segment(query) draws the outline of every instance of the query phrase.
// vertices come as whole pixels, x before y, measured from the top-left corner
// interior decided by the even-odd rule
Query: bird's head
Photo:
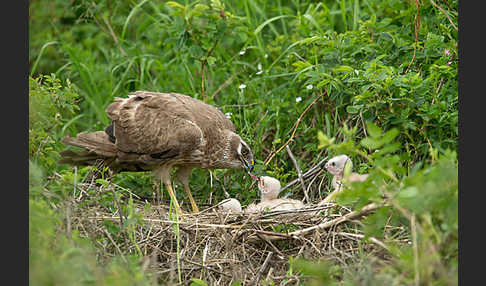
[[[250,148],[246,142],[242,139],[240,138],[236,149],[237,157],[240,161],[242,165],[242,166],[250,175],[253,170],[254,166],[254,161],[253,154]]]
[[[346,155],[339,155],[332,158],[326,163],[324,167],[328,171],[333,175],[342,175],[344,174],[344,170],[346,165],[349,165],[350,171],[352,168],[352,162],[348,156]]]
[[[257,178],[258,183],[258,187],[261,193],[261,196],[262,200],[270,200],[275,199],[277,198],[280,191],[281,187],[280,181],[275,178],[268,176],[262,176]]]

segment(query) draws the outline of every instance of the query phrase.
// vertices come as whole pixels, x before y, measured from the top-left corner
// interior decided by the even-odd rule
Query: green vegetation
[[[29,85],[29,243],[30,284],[35,285],[151,285],[157,283],[141,266],[142,253],[135,251],[132,256],[115,257],[109,261],[101,261],[95,256],[96,238],[81,238],[76,231],[71,231],[68,219],[73,186],[90,172],[90,167],[75,169],[55,164],[63,147],[60,138],[83,131],[102,130],[109,122],[104,110],[115,96],[123,97],[135,90],[183,93],[217,106],[232,119],[243,138],[250,143],[256,157],[256,172],[273,175],[286,184],[298,175],[283,146],[287,141],[301,168],[308,169],[325,157],[344,153],[352,157],[356,171],[370,173],[370,180],[349,185],[350,190],[338,196],[338,202],[357,209],[371,202],[388,204],[365,219],[362,227],[367,236],[385,240],[384,225],[402,225],[410,231],[410,245],[388,245],[393,259],[385,264],[371,255],[363,255],[358,264],[344,268],[329,260],[318,264],[298,259],[289,260],[289,271],[303,276],[302,282],[349,285],[457,285],[458,227],[458,168],[456,151],[458,143],[457,0],[431,1],[368,0],[312,1],[307,0],[181,1],[134,1],[36,0],[29,3],[30,72]],[[206,170],[196,170],[190,178],[195,200],[201,205],[224,199],[222,187],[245,205],[258,195],[249,191],[251,183],[242,171],[215,170],[214,175],[221,180],[211,182]],[[151,197],[152,179],[144,174],[119,174],[113,180],[122,188],[117,194],[106,192],[97,203],[115,209],[113,201],[120,200],[125,213],[131,213],[132,192],[144,197]],[[136,214],[122,226],[106,225],[109,233],[124,232],[129,242],[131,229],[138,223]],[[294,188],[293,195],[302,198],[301,188]],[[204,281],[194,277],[193,284],[204,285]],[[108,184],[104,178],[98,183]]]

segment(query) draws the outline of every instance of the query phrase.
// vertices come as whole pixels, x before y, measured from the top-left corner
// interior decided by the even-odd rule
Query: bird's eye
[[[335,166],[335,162],[333,162],[332,161],[331,166]]]

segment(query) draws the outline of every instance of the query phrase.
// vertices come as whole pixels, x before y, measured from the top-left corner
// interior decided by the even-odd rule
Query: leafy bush
[[[39,184],[42,174],[39,167],[32,163],[29,167],[29,178],[31,193],[29,200],[29,285],[156,285],[142,269],[136,256],[126,256],[124,261],[118,258],[110,261],[105,265],[99,265],[91,240],[80,237],[77,231],[68,232],[65,219],[68,214],[62,210],[52,208],[47,200],[41,199],[32,192],[32,188],[40,188]]]
[[[73,131],[73,123],[83,115],[73,116],[80,110],[77,104],[78,94],[74,85],[67,79],[64,88],[61,83],[61,80],[54,75],[40,76],[36,78],[29,77],[29,158],[43,167],[47,169],[55,169],[56,161],[60,157],[57,153],[62,145],[59,141],[67,131]]]

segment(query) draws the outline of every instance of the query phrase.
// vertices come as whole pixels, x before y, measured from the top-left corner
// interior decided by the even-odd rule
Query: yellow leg
[[[184,184],[183,185],[185,190],[190,201],[193,211],[193,213],[198,213],[199,211],[199,210],[195,201],[191,193],[191,191],[188,185]]]
[[[176,210],[179,215],[182,215],[182,211],[178,203],[177,199],[173,190],[171,186],[170,182],[165,182],[166,187],[169,194],[174,203]]]
[[[182,184],[189,198],[193,210],[193,214],[194,213],[200,212],[193,197],[191,193],[191,191],[189,187],[189,177],[192,170],[192,166],[180,166],[176,174],[179,180]]]

